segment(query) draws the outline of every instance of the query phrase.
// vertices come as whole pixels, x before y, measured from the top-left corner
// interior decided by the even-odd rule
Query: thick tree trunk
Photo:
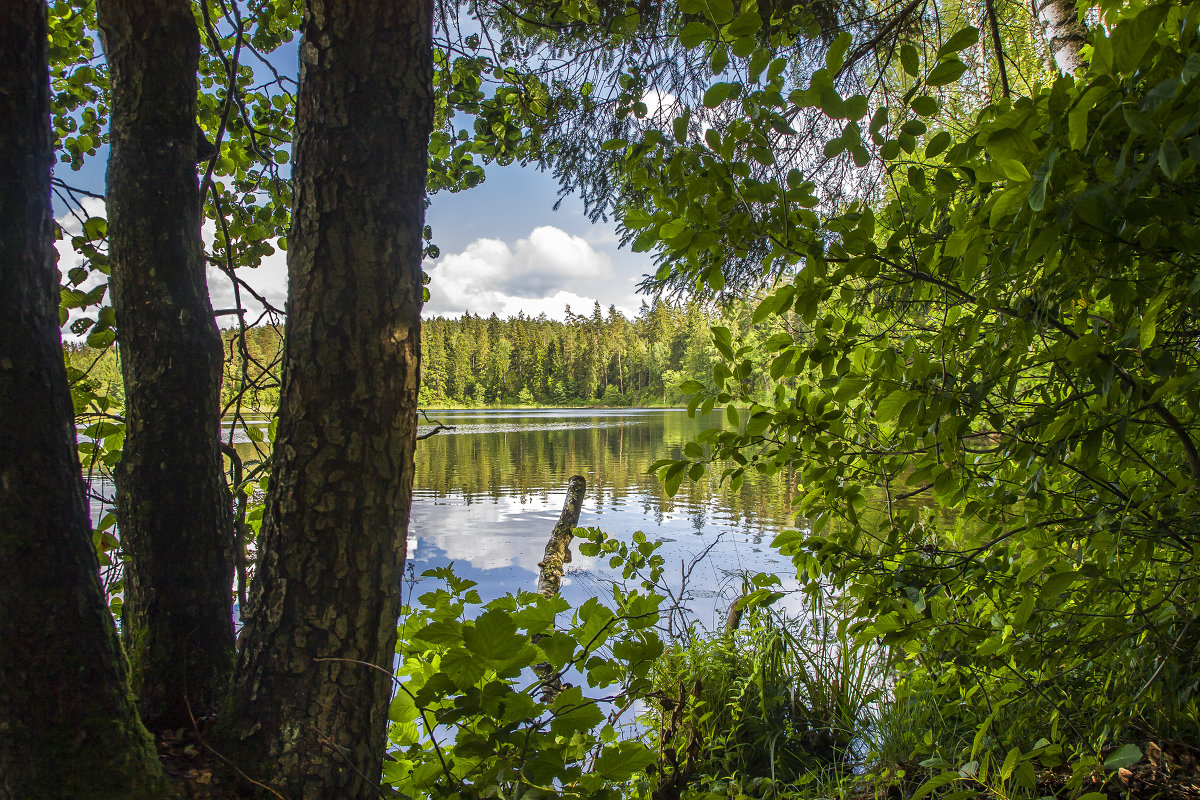
[[[292,799],[378,797],[411,491],[419,378],[422,226],[428,145],[432,116],[431,0],[362,0],[350,4],[309,1],[305,9],[295,147],[293,224],[289,239],[289,297],[280,414],[264,530],[226,736],[231,757],[244,773]]]
[[[46,8],[42,0],[10,0],[0,4],[0,201],[0,421],[0,562],[8,567],[0,591],[0,798],[7,800],[59,800],[63,798],[145,798],[166,796],[152,742],[139,721],[128,688],[125,666],[100,585],[74,437],[73,418],[58,329],[58,279],[55,267],[49,199],[52,144],[49,127]]]
[[[1079,21],[1078,11],[1074,0],[1032,0],[1047,46],[1048,50],[1059,70],[1063,73],[1069,75],[1085,65],[1080,52],[1087,41],[1086,27]]]
[[[231,502],[224,482],[219,444],[219,399],[222,352],[208,297],[202,253],[200,197],[196,170],[198,33],[189,0],[100,0],[98,10],[112,82],[112,130],[107,185],[112,294],[125,389],[127,429],[122,459],[116,473],[118,519],[126,562],[123,632],[143,718],[152,729],[190,727],[193,719],[211,713],[225,693],[233,668]]]

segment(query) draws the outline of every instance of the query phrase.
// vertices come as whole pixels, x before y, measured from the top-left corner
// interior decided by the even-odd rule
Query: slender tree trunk
[[[977,8],[976,3],[969,3],[966,7],[967,22],[977,28],[981,33],[972,58],[971,67],[981,91],[981,104],[985,105],[991,101],[991,91],[989,58],[987,44],[987,37],[982,34],[985,28],[984,22],[986,15],[986,0],[984,8]]]
[[[1085,65],[1080,52],[1087,41],[1087,30],[1079,20],[1078,11],[1074,0],[1032,0],[1049,52],[1060,71],[1069,75]]]
[[[127,682],[126,669],[100,585],[74,437],[73,418],[58,329],[58,277],[55,267],[49,199],[52,146],[49,125],[46,8],[42,0],[10,0],[0,4],[0,193],[0,421],[0,562],[8,567],[0,592],[0,798],[7,800],[59,800],[63,798],[145,798],[166,796],[150,736],[139,722]]]
[[[280,415],[265,522],[226,739],[231,757],[243,772],[293,800],[378,797],[411,493],[419,379],[422,227],[428,145],[432,116],[431,0],[360,0],[351,4],[309,1],[305,8],[295,146],[293,223],[289,239],[289,294]]]
[[[127,429],[123,455],[116,473],[118,521],[127,558],[123,632],[143,718],[152,729],[191,727],[192,720],[211,713],[226,691],[233,667],[231,501],[224,482],[219,444],[219,398],[222,358],[220,342],[208,297],[202,253],[200,197],[196,170],[199,37],[189,0],[99,0],[98,10],[112,82],[113,111],[107,190],[112,295],[125,389]]]

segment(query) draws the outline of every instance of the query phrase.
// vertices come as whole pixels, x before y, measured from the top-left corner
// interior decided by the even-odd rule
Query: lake
[[[776,533],[795,524],[789,512],[794,489],[786,478],[749,475],[736,493],[711,474],[696,484],[685,480],[675,498],[668,497],[657,478],[645,472],[657,458],[681,458],[684,445],[703,429],[721,425],[721,412],[692,417],[680,409],[491,409],[431,411],[429,418],[454,427],[418,442],[408,549],[409,569],[422,593],[422,571],[452,563],[457,574],[475,580],[485,601],[518,590],[534,590],[545,545],[562,509],[568,479],[577,473],[587,479],[587,492],[578,523],[629,542],[636,530],[664,543],[658,552],[666,558],[666,580],[676,591],[687,588],[686,604],[695,619],[711,629],[722,623],[727,606],[740,589],[740,573],[764,571],[779,574],[787,586],[795,586],[793,565],[768,546]],[[591,595],[609,596],[609,582],[620,577],[604,560],[579,556],[576,541],[561,592],[574,606]],[[257,458],[256,447],[240,430],[234,441],[244,459]],[[91,483],[98,496],[111,497],[111,483],[98,480]],[[681,577],[698,554],[715,542],[707,557],[693,566],[686,582]],[[94,499],[92,510],[94,525],[108,507]],[[248,424],[264,426],[266,419],[256,419]]]
[[[458,575],[477,581],[484,599],[535,587],[539,561],[562,508],[569,476],[579,474],[587,479],[587,494],[578,523],[628,541],[636,530],[662,542],[668,580],[678,588],[681,572],[709,543],[717,542],[706,558],[693,568],[687,584],[693,616],[711,629],[722,620],[726,606],[740,587],[740,571],[765,571],[794,576],[791,561],[776,554],[768,544],[779,530],[794,526],[789,511],[791,494],[784,478],[748,477],[738,492],[717,484],[718,473],[695,484],[685,481],[675,498],[667,497],[659,481],[645,470],[658,458],[681,458],[683,446],[701,430],[722,424],[720,412],[694,418],[679,409],[491,409],[431,411],[429,418],[454,427],[418,443],[408,557],[416,573],[452,562]],[[618,577],[603,561],[579,556],[576,550],[561,591],[574,604],[593,594],[609,594],[607,581]]]

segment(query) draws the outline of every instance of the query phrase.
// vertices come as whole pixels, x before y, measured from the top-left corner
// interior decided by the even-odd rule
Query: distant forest
[[[466,313],[460,319],[435,318],[424,320],[422,327],[422,379],[420,401],[423,407],[459,407],[493,405],[583,406],[678,405],[687,397],[676,387],[685,380],[710,373],[716,353],[709,326],[723,323],[738,332],[749,328],[748,312],[741,308],[718,314],[696,303],[678,304],[658,300],[644,304],[632,320],[610,305],[606,313],[597,302],[587,316],[567,310],[565,321],[521,315],[505,320]],[[222,331],[226,355],[223,400],[230,407],[240,400],[243,407],[269,409],[277,407],[283,325],[247,328],[242,336],[235,330]],[[93,389],[120,400],[122,393],[116,350],[67,345],[67,359],[74,376],[91,384]]]

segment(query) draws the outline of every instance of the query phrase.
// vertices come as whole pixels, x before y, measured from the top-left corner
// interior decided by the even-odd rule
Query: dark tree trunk
[[[236,680],[227,746],[240,770],[292,799],[378,797],[411,491],[418,391],[421,237],[428,145],[432,114],[431,0],[370,0],[329,4],[310,0],[305,9],[295,147],[293,224],[289,237],[289,296],[280,413],[266,517]]]
[[[49,125],[46,8],[42,0],[8,0],[0,5],[0,203],[0,427],[0,562],[7,567],[0,591],[0,798],[7,800],[58,800],[62,798],[142,798],[166,796],[152,742],[139,721],[128,688],[125,665],[100,585],[74,437],[73,418],[58,329],[58,277],[55,267],[49,199],[52,146]]]
[[[189,0],[100,0],[98,10],[112,82],[112,131],[107,183],[112,296],[125,389],[127,429],[122,459],[116,472],[118,521],[127,558],[123,632],[143,719],[153,729],[190,727],[193,719],[211,713],[226,691],[233,667],[231,508],[219,450],[219,399],[222,353],[208,297],[202,255],[200,198],[196,171],[199,34]]]

